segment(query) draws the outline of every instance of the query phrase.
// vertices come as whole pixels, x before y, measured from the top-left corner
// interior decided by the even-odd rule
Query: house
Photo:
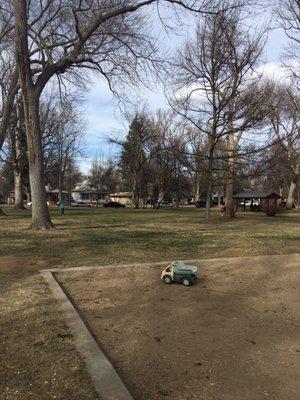
[[[105,187],[101,187],[96,189],[95,187],[91,186],[88,180],[86,180],[81,183],[77,185],[76,186],[71,192],[72,199],[74,202],[86,204],[93,202],[103,202],[108,199],[107,198],[107,191]]]
[[[131,207],[132,205],[132,192],[116,192],[118,193],[113,193],[109,195],[109,201],[119,202],[119,203],[124,205],[128,207]]]
[[[59,189],[52,189],[48,186],[45,187],[47,196],[47,202],[51,205],[57,205],[59,201]],[[62,199],[64,202],[68,202],[68,194],[66,191],[62,191]]]
[[[86,180],[76,186],[71,192],[72,199],[74,202],[81,203],[90,203],[97,200],[97,192],[95,188],[91,187],[88,181]]]

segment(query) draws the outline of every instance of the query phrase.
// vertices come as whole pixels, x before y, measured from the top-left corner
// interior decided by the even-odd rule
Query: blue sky
[[[110,91],[105,81],[99,77],[92,76],[91,81],[90,88],[85,95],[85,100],[82,105],[80,110],[87,122],[84,146],[85,146],[85,156],[78,160],[81,171],[86,174],[89,172],[91,161],[96,157],[106,158],[111,157],[116,154],[117,148],[108,143],[106,139],[108,135],[126,135],[127,124],[125,119],[117,106],[113,96]],[[268,40],[265,49],[264,60],[264,64],[261,68],[265,74],[271,77],[280,75],[280,55],[287,42],[286,36],[282,30],[278,28],[274,28],[268,35]],[[147,104],[148,109],[154,111],[160,107],[168,107],[161,88],[157,86],[150,89],[141,88],[139,104]],[[270,15],[267,11],[255,19],[254,25],[260,24],[265,25],[270,19]],[[163,37],[163,40],[168,40],[172,47],[179,45],[183,37],[173,36]],[[183,27],[183,33],[187,31],[188,27]]]

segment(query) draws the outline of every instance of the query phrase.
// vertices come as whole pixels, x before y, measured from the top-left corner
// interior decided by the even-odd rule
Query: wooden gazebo
[[[269,192],[247,191],[244,192],[240,192],[234,195],[234,198],[236,202],[236,210],[242,210],[246,212],[247,208],[251,211],[262,211],[264,204],[269,206],[271,202],[277,205],[277,201],[282,197],[274,192]]]

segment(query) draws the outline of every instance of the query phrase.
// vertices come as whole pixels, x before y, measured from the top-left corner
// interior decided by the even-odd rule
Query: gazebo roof
[[[233,197],[239,199],[250,199],[255,198],[259,199],[278,198],[278,200],[281,196],[274,192],[267,192],[249,191],[243,191],[245,192],[240,192],[234,195]]]

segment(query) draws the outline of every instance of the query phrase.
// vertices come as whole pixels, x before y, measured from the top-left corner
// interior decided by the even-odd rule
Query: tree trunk
[[[53,227],[47,205],[43,166],[43,155],[39,115],[39,93],[36,89],[33,83],[28,49],[28,42],[26,2],[22,0],[14,0],[15,33],[18,69],[19,73],[19,79],[21,87],[27,138],[29,166],[29,175],[32,203],[32,221],[31,228],[38,229],[49,229]]]
[[[294,193],[297,186],[298,181],[299,183],[300,168],[300,164],[298,163],[297,163],[293,170],[295,174],[293,179],[290,185],[287,201],[286,205],[286,209],[292,209],[294,201]]]
[[[14,173],[14,185],[15,201],[14,208],[18,210],[22,210],[25,209],[23,202],[22,182],[21,173],[19,170],[15,170]]]
[[[231,218],[235,217],[234,202],[234,197],[233,199],[234,191],[234,163],[233,159],[230,159],[228,163],[228,174],[226,186],[226,216]]]
[[[0,150],[1,150],[6,137],[6,134],[8,130],[12,113],[13,111],[15,97],[18,90],[18,71],[16,70],[12,72],[10,83],[6,98],[4,99],[4,103],[2,107],[2,113],[0,127]]]
[[[47,197],[45,188],[44,173],[43,166],[44,166],[39,120],[39,101],[34,94],[28,93],[28,98],[23,98],[26,103],[25,110],[25,120],[27,131],[27,135],[29,159],[29,177],[31,190],[32,210],[32,221],[31,228],[38,229],[48,229],[53,228],[47,204]]]
[[[58,180],[58,184],[59,194],[58,199],[59,197],[59,203],[63,201],[63,160],[62,147],[62,143],[61,132],[59,132],[58,150],[59,152],[59,168],[58,175],[59,173]],[[98,190],[97,192],[97,201],[99,197],[98,194]],[[64,168],[65,170],[65,166],[64,164]]]
[[[227,173],[226,192],[226,209],[225,213],[227,217],[231,218],[235,218],[234,201],[233,197],[234,193],[234,184],[235,162],[235,138],[233,133],[233,129],[232,116],[229,122],[229,128],[230,132],[228,134],[228,169]]]
[[[26,188],[26,193],[27,203],[30,203],[31,201],[31,193],[29,187],[27,190]]]
[[[296,182],[294,181],[292,181],[290,185],[289,190],[288,196],[286,204],[286,209],[292,209],[293,205],[293,197],[296,186]]]
[[[200,196],[200,181],[201,177],[198,171],[197,171],[195,175],[195,181],[196,179],[195,186],[196,186],[195,189],[195,197],[194,201],[198,201]]]
[[[212,182],[213,162],[213,148],[210,147],[209,154],[208,162],[207,177],[207,186],[206,203],[205,218],[208,223],[210,220],[210,209],[212,190]]]
[[[282,204],[283,190],[283,186],[280,185],[279,188],[279,193],[280,197],[277,202],[278,205],[281,205]]]
[[[61,162],[59,162],[59,168],[58,185],[59,192],[58,199],[59,203],[61,203],[63,199],[63,181],[62,177]],[[97,191],[97,193],[97,201],[99,196],[98,193]]]
[[[136,172],[135,171],[133,179],[132,196],[132,207],[136,209],[139,209],[139,193],[138,182],[138,173]]]
[[[21,137],[22,139],[22,112],[20,108],[21,106],[18,100],[17,107],[17,125],[16,130],[12,133],[14,137],[12,141],[13,149],[13,158],[14,180],[14,187],[15,201],[14,208],[20,210],[25,209],[23,199],[23,186],[22,173],[23,155]]]

